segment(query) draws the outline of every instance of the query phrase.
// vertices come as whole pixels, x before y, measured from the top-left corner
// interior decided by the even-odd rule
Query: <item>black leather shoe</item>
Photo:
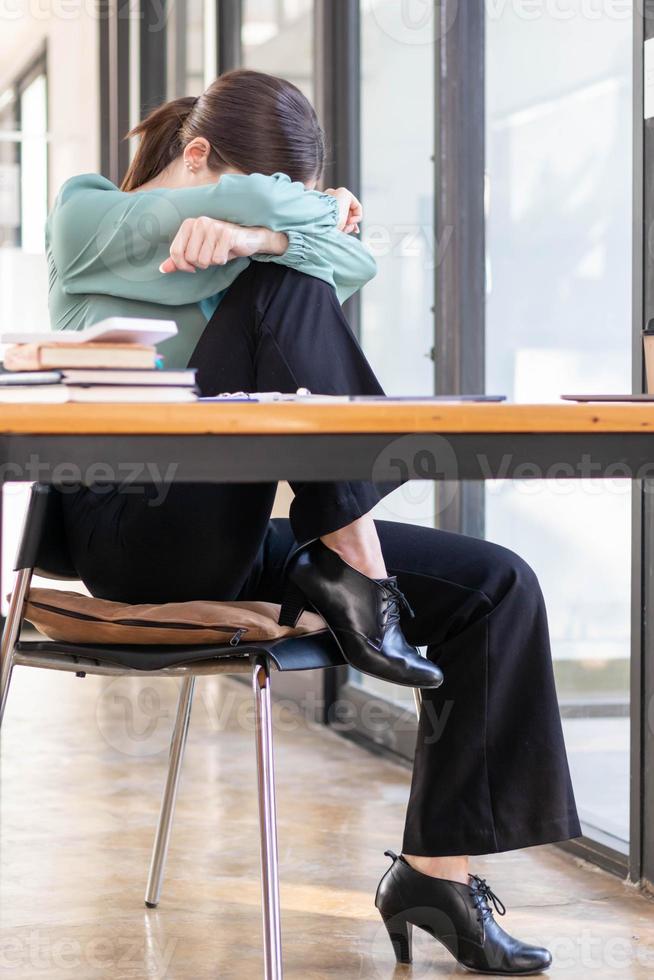
[[[419,688],[437,688],[443,683],[443,675],[439,667],[420,655],[419,651],[405,639],[400,624],[400,608],[404,607],[413,615],[408,602],[398,587],[395,577],[377,580],[369,578],[356,570],[320,541],[316,540],[291,555],[286,570],[286,587],[279,620],[280,625],[294,626],[306,607],[312,608],[322,615],[348,663],[357,670],[396,684]]]
[[[388,850],[385,854],[393,859],[393,864],[380,882],[375,901],[386,926],[399,963],[412,963],[412,929],[414,925],[424,930],[442,943],[461,965],[470,971],[483,974],[521,976],[541,973],[551,965],[552,957],[547,949],[526,944],[508,935],[495,921],[491,904],[500,915],[505,915],[506,909],[484,880],[474,875],[469,876],[469,885],[428,876],[416,871],[401,857]]]

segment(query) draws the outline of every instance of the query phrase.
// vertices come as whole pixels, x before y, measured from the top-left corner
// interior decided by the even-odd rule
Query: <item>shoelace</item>
[[[470,875],[472,882],[471,887],[473,894],[473,900],[478,913],[478,918],[481,923],[485,922],[493,913],[489,903],[492,902],[494,908],[497,913],[502,916],[506,914],[506,908],[500,899],[492,890],[484,878],[474,875]]]
[[[386,593],[388,601],[387,625],[399,621],[401,608],[405,609],[411,618],[415,618],[415,613],[406,597],[395,581],[388,580],[383,583],[383,587]]]

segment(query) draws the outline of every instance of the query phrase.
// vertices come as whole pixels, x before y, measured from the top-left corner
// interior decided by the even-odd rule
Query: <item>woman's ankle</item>
[[[321,540],[326,546],[337,553],[342,560],[355,569],[370,578],[387,578],[387,572],[376,527],[371,516],[367,514],[345,527],[323,536]]]
[[[459,882],[463,884],[468,884],[469,866],[469,856],[426,857],[403,854],[404,860],[415,870],[428,876]]]

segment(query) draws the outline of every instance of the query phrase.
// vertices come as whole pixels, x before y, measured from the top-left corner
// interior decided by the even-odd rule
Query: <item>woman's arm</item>
[[[319,236],[296,231],[276,232],[263,228],[247,228],[205,217],[185,220],[170,246],[170,257],[162,264],[161,271],[167,274],[180,272],[193,273],[198,269],[205,269],[212,265],[222,265],[245,255],[259,261],[274,261],[325,281],[334,286],[342,303],[376,274],[376,263],[367,249],[349,235],[358,230],[363,213],[361,203],[345,188],[327,191],[339,201],[339,226]]]
[[[236,269],[218,265],[190,274],[162,275],[158,268],[169,256],[170,244],[185,219],[205,216],[248,227],[263,226],[274,231],[305,233],[320,236],[335,228],[340,217],[338,201],[330,195],[307,190],[284,175],[255,176],[225,175],[216,183],[193,188],[165,189],[127,194],[118,190],[109,182],[94,175],[72,179],[63,186],[48,223],[49,246],[64,291],[71,294],[96,293],[172,305],[198,302],[220,292],[233,281]],[[242,269],[248,260],[239,259]]]

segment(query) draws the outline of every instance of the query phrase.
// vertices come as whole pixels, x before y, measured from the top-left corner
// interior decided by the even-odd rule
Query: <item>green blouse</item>
[[[46,251],[49,275],[49,308],[53,330],[80,330],[112,315],[176,320],[180,334],[159,346],[167,367],[185,367],[207,323],[228,287],[252,260],[245,258],[191,273],[160,274],[159,265],[168,257],[170,243],[185,218],[207,216],[245,226],[261,226],[288,234],[289,246],[284,256],[256,255],[254,260],[280,263],[333,285],[342,303],[376,274],[376,261],[360,241],[337,230],[338,203],[333,196],[308,190],[285,175],[225,175],[216,183],[193,188],[163,189],[126,193],[101,175],[89,174],[71,178],[62,186],[46,223]]]

